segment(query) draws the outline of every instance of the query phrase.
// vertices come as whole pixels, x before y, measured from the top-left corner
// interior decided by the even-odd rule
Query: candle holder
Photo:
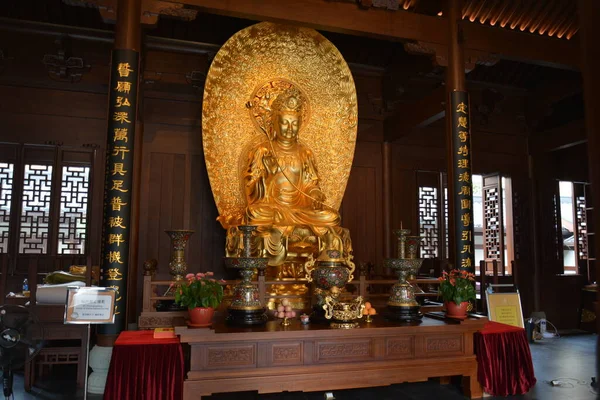
[[[398,251],[399,258],[386,259],[384,262],[385,267],[395,270],[398,276],[398,282],[392,287],[390,296],[387,303],[387,311],[386,315],[388,319],[400,321],[419,321],[423,318],[420,309],[420,305],[415,298],[415,289],[409,281],[407,277],[412,276],[416,277],[418,271],[422,264],[423,260],[416,258],[416,253],[418,248],[418,237],[408,237],[409,230],[402,229],[394,231],[398,237],[398,244],[400,247]],[[408,255],[414,255],[415,258],[411,258],[399,257],[407,254],[405,246],[408,244]]]
[[[401,229],[395,230],[394,233],[397,237],[397,258],[400,259],[404,259],[405,257],[405,244],[407,236],[411,233],[411,230],[407,229]]]
[[[258,325],[265,324],[269,318],[265,313],[266,309],[262,303],[258,287],[252,283],[252,277],[257,270],[260,274],[267,268],[268,258],[258,257],[252,257],[252,247],[251,243],[252,235],[257,227],[244,225],[238,227],[243,235],[243,248],[241,257],[225,257],[224,261],[227,268],[238,269],[243,280],[234,287],[233,299],[228,308],[228,316],[226,321],[230,324],[235,325]]]
[[[406,236],[405,244],[406,246],[406,258],[409,259],[418,259],[420,240],[421,242],[421,237],[419,236]]]

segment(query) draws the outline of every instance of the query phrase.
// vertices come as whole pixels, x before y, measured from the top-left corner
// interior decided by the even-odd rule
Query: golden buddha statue
[[[238,257],[243,247],[239,225],[257,225],[252,245],[252,255],[269,258],[268,276],[278,279],[305,279],[304,265],[309,256],[316,257],[324,248],[332,246],[341,249],[344,258],[352,253],[349,231],[341,227],[339,209],[351,169],[357,130],[356,90],[349,68],[338,50],[324,37],[312,29],[262,22],[238,32],[217,53],[209,70],[204,91],[202,126],[202,138],[206,165],[214,198],[219,212],[218,220],[227,231],[226,257]],[[299,62],[300,53],[310,58],[310,62]]]
[[[245,211],[244,224],[258,226],[258,242],[256,246],[263,257],[269,257],[271,266],[280,265],[286,261],[290,246],[294,249],[294,255],[302,257],[320,250],[319,240],[326,235],[335,237],[339,243],[338,248],[351,251],[349,233],[340,226],[340,216],[336,210],[326,205],[326,197],[319,186],[319,175],[313,152],[298,140],[302,124],[303,108],[306,100],[298,89],[291,87],[277,95],[270,105],[269,128],[264,130],[265,139],[251,147],[246,156],[241,178],[247,205]],[[235,254],[239,249],[239,232],[235,226],[229,226],[228,231],[228,253]],[[277,275],[297,278],[301,267],[291,263]]]

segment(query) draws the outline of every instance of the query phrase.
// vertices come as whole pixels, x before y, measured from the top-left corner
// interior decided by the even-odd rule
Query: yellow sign
[[[519,292],[512,292],[510,293],[486,293],[489,319],[492,321],[514,326],[524,328],[524,325]]]

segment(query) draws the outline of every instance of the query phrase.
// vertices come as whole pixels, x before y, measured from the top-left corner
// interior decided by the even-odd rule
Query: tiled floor
[[[559,400],[588,400],[599,399],[590,386],[591,376],[597,376],[596,367],[596,347],[597,335],[579,335],[544,340],[531,345],[532,354],[536,376],[538,383],[530,392],[523,396],[501,397],[488,397],[485,399]],[[428,382],[394,385],[386,387],[337,391],[332,392],[336,400],[459,400],[464,399],[456,385],[443,386],[433,381]],[[24,393],[22,376],[17,374],[15,378],[15,400],[43,399],[52,400],[66,400],[83,399],[82,392],[74,390],[74,382],[61,380],[59,376],[44,380],[30,394]],[[271,394],[242,393],[214,395],[207,399],[211,400],[325,400],[325,392],[304,393],[295,392],[291,393]],[[554,387],[549,384],[550,380],[561,380],[563,385]],[[102,396],[87,396],[91,400],[99,400]],[[57,369],[55,374],[61,371]]]

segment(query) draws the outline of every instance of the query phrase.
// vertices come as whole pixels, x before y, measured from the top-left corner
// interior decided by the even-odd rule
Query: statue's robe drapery
[[[340,225],[340,218],[337,212],[326,208],[322,209],[315,200],[323,195],[320,189],[317,169],[312,151],[300,143],[296,144],[288,149],[275,145],[275,155],[269,142],[265,141],[256,146],[248,155],[247,167],[243,175],[243,183],[246,195],[247,203],[246,215],[249,223],[253,225],[278,227],[285,234],[288,229],[297,226],[303,226],[310,227],[316,235],[321,236],[327,232],[328,228]]]

